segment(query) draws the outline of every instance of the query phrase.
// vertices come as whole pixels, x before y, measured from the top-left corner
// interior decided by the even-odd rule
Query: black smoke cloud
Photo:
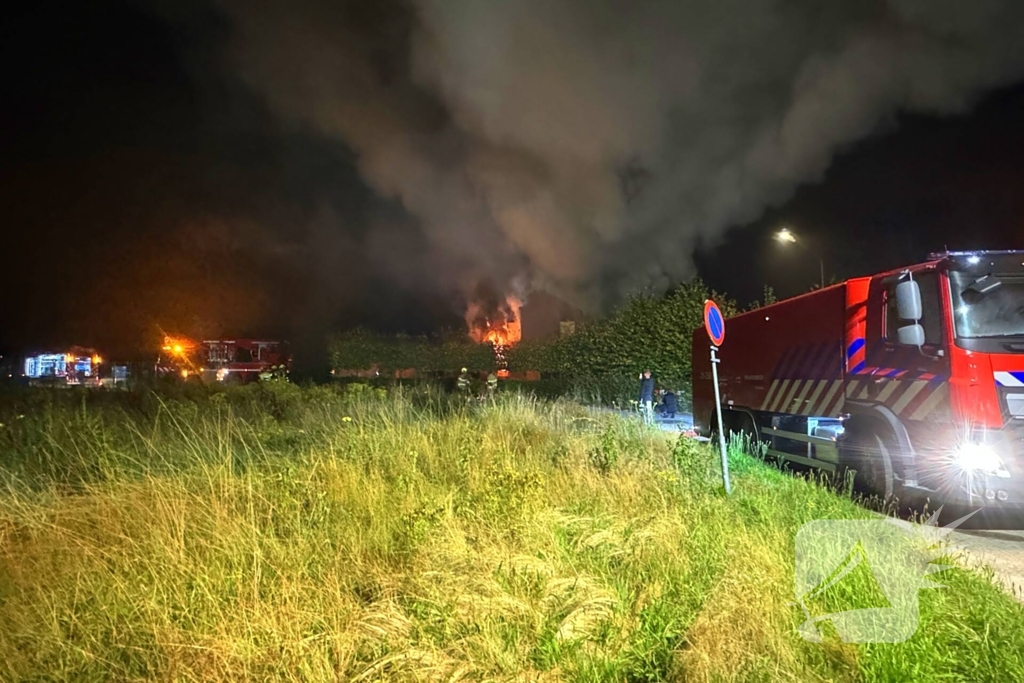
[[[58,349],[68,344],[96,345],[107,356],[127,358],[158,348],[162,332],[204,336],[282,336],[305,348],[319,348],[325,332],[362,322],[384,330],[420,331],[463,324],[458,290],[444,289],[432,272],[448,258],[424,237],[417,218],[367,186],[358,172],[352,147],[307,125],[284,120],[231,70],[224,47],[234,30],[229,17],[206,0],[184,0],[163,4],[117,0],[56,2],[21,8],[0,25],[0,42],[6,97],[0,112],[0,203],[5,225],[0,273],[0,352]]]
[[[1024,5],[1013,0],[718,1],[590,0],[479,2],[471,0],[97,0],[27,5],[0,26],[5,82],[0,194],[7,230],[0,280],[0,344],[35,348],[67,343],[94,344],[109,353],[151,346],[159,329],[199,335],[283,335],[318,350],[327,331],[361,322],[386,330],[423,331],[462,324],[467,302],[487,290],[491,303],[542,288],[588,308],[602,308],[637,287],[662,288],[693,273],[692,249],[786,201],[798,185],[819,179],[837,151],[892,124],[897,113],[954,114],[967,111],[981,94],[1024,75],[1024,51],[1017,49]]]
[[[693,247],[784,202],[799,184],[819,180],[837,151],[885,127],[902,111],[947,114],[965,113],[983,92],[1022,77],[1024,54],[1018,47],[1024,4],[1011,0],[872,0],[849,4],[796,0],[754,3],[744,0],[522,0],[502,3],[455,0],[260,3],[222,0],[232,25],[229,65],[281,115],[343,142],[357,152],[359,173],[378,194],[396,200],[421,224],[443,285],[468,293],[484,277],[502,287],[526,273],[532,283],[593,307],[638,287],[662,288],[693,273]]]

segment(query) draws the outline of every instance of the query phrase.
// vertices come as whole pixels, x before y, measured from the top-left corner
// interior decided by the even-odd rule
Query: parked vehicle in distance
[[[56,386],[71,385],[100,386],[100,368],[103,360],[95,349],[75,346],[57,353],[42,353],[24,357],[22,375],[30,384]]]
[[[185,380],[195,378],[211,382],[234,382],[245,383],[262,377],[286,375],[290,368],[291,359],[286,343],[280,341],[247,339],[215,340],[194,341],[183,337],[166,337],[156,363],[156,375],[162,377],[179,377]]]

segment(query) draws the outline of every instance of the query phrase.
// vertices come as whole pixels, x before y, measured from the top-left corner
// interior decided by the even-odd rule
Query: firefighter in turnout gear
[[[498,384],[498,380],[496,375],[492,372],[488,374],[486,382],[487,387],[487,391],[488,397],[492,397],[496,391]]]
[[[287,381],[288,375],[286,366],[283,363],[278,365],[274,365],[262,371],[258,376],[260,381]]]
[[[470,388],[470,381],[467,368],[463,367],[460,374],[457,379],[456,384],[457,389],[460,393],[468,395]]]

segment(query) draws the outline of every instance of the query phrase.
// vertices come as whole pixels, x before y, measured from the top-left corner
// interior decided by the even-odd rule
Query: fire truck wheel
[[[855,470],[854,488],[860,492],[879,495],[886,504],[899,494],[900,481],[898,480],[893,458],[895,451],[890,440],[870,431],[859,431],[849,435],[844,441],[842,461],[845,467]]]
[[[759,450],[759,438],[756,428],[754,419],[749,413],[738,411],[730,411],[730,417],[726,419],[726,424],[729,431],[737,438],[741,440],[744,452],[751,454],[756,454]]]
[[[712,442],[717,444],[718,442],[720,427],[716,413],[712,411],[708,424],[710,425],[709,436]],[[725,423],[726,431],[726,435],[728,438],[729,420],[728,411],[724,410],[722,412],[723,422]]]
[[[759,439],[753,417],[746,412],[724,409],[722,415],[725,427],[727,440],[731,438],[738,438],[742,440],[745,451],[752,454],[759,451]],[[718,437],[718,425],[717,416],[713,413],[709,421],[711,428],[711,438],[713,443],[717,443]]]

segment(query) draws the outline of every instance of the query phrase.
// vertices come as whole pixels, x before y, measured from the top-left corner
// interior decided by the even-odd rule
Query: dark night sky
[[[94,0],[84,3],[40,3],[6,16],[0,29],[5,105],[1,108],[0,207],[5,225],[0,305],[0,349],[19,350],[80,342],[123,355],[151,346],[162,330],[193,334],[276,335],[315,340],[327,330],[360,323],[385,330],[427,331],[460,324],[467,282],[480,276],[461,267],[473,256],[452,246],[466,243],[466,232],[445,245],[426,225],[450,220],[410,198],[409,184],[366,169],[380,150],[361,143],[381,130],[340,123],[335,131],[317,115],[297,115],[258,76],[227,66],[263,44],[235,45],[239,11],[201,2],[145,4]],[[803,290],[818,278],[814,252],[783,252],[770,241],[771,230],[785,222],[823,251],[827,274],[846,277],[914,261],[935,248],[1023,247],[1024,88],[1002,76],[1002,89],[987,92],[971,111],[953,116],[890,113],[867,139],[843,144],[821,181],[797,184],[736,215],[763,216],[751,224],[675,230],[654,217],[644,238],[596,241],[606,253],[637,243],[627,257],[644,261],[653,252],[680,250],[679,268],[663,267],[653,279],[664,286],[694,272],[686,255],[696,248],[696,269],[714,286],[744,300],[758,297],[764,282],[786,296]],[[402,65],[409,60],[409,4],[344,2],[343,20],[379,84],[386,86],[388,106],[359,116],[386,119],[397,110],[402,127],[463,152],[480,146],[457,109],[422,94]],[[524,262],[534,284],[564,277],[579,291],[604,290],[630,262],[612,262],[596,248],[579,273],[543,265],[543,249],[592,243],[513,234],[510,240],[479,239],[489,253],[516,245],[496,262],[509,267],[506,283]],[[517,179],[533,172],[536,159],[505,148],[515,146],[505,138],[487,149],[516,160]],[[267,38],[266,60],[302,61]],[[448,158],[453,152],[432,146],[429,159]],[[512,213],[490,207],[502,222]]]
[[[0,186],[6,231],[0,344],[17,349],[83,342],[123,354],[152,344],[163,330],[195,334],[282,335],[301,333],[308,320],[337,315],[339,324],[355,320],[386,326],[427,326],[450,314],[449,307],[395,287],[346,253],[346,239],[320,233],[341,229],[356,239],[368,211],[388,212],[359,179],[349,148],[310,131],[283,127],[241,83],[195,64],[214,63],[227,26],[217,13],[178,27],[139,5],[102,1],[70,4],[48,3],[5,20],[0,43],[8,73],[3,122],[5,134]]]
[[[732,229],[722,243],[698,253],[697,260],[703,275],[713,286],[745,300],[760,299],[762,283],[772,285],[780,295],[789,296],[804,291],[819,280],[819,253],[824,257],[826,279],[864,275],[920,261],[931,251],[982,249],[1024,249],[1024,87],[1018,86],[991,93],[970,115],[950,118],[902,116],[896,129],[862,142],[836,159],[822,183],[801,187],[794,198],[750,225]],[[771,237],[779,225],[788,225],[811,238],[806,250],[780,247]]]

